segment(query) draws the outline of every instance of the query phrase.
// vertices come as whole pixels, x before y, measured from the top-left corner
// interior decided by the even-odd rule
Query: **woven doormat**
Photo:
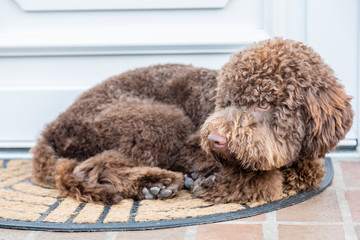
[[[135,201],[127,199],[116,205],[110,206],[104,206],[99,204],[85,203],[78,202],[71,198],[60,197],[56,189],[51,189],[33,182],[31,176],[31,160],[0,160],[0,227],[6,228],[40,230],[63,231],[77,232],[84,231],[133,230],[155,229],[185,226],[224,221],[242,218],[276,210],[285,207],[307,200],[320,193],[331,183],[333,176],[333,169],[330,159],[325,160],[326,175],[320,188],[315,190],[284,197],[278,201],[267,203],[251,203],[245,205],[232,203],[228,204],[214,204],[198,199],[192,199],[188,191],[181,191],[176,198],[165,200],[149,200]]]

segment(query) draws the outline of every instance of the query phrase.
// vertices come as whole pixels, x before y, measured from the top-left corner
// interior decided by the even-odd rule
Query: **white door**
[[[180,1],[152,0],[150,5],[144,0],[121,1],[109,0],[103,1],[93,0],[84,5],[75,0],[55,0],[51,1],[41,0],[1,0],[0,8],[0,148],[24,148],[33,146],[43,127],[71,104],[78,94],[106,78],[134,68],[161,63],[183,63],[218,69],[225,63],[231,54],[252,43],[274,36],[281,36],[302,41],[314,47],[324,58],[343,82],[348,93],[353,96],[354,111],[358,112],[359,81],[358,70],[359,43],[357,39],[358,29],[358,4],[356,0],[316,0],[312,1],[298,0],[255,0],[251,1],[231,0],[200,0],[196,1],[184,0]],[[355,146],[358,138],[358,119],[357,114],[354,126],[347,136],[347,140],[343,144]]]

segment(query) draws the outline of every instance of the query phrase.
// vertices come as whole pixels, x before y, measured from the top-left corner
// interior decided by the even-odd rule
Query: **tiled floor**
[[[138,240],[142,239],[171,240],[214,240],[218,239],[225,240],[245,239],[283,240],[314,239],[339,240],[343,239],[350,240],[360,239],[360,159],[349,159],[345,160],[333,159],[333,163],[335,171],[334,181],[329,188],[315,198],[300,204],[273,212],[256,216],[249,218],[214,224],[203,225],[179,228],[160,230],[128,232],[109,232],[87,233],[65,233],[30,231],[0,229],[0,240],[17,240],[15,239],[40,240],[56,239],[63,240],[72,239],[101,240]]]

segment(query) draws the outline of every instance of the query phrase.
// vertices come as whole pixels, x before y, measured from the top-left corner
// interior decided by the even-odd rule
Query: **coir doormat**
[[[71,198],[60,197],[57,190],[38,185],[31,180],[31,160],[0,160],[0,227],[5,228],[75,232],[86,231],[129,230],[136,230],[155,229],[184,226],[225,221],[247,217],[280,209],[309,199],[323,191],[331,182],[333,177],[333,168],[330,159],[325,160],[326,175],[320,188],[315,190],[284,197],[278,201],[266,203],[237,204],[233,203],[227,204],[214,204],[198,199],[193,199],[187,190],[180,191],[176,198],[165,200],[150,200],[134,201],[130,199],[123,200],[119,204],[111,206],[105,206],[98,204],[78,202]]]

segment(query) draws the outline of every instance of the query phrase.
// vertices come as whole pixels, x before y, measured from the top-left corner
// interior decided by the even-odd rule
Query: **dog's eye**
[[[258,104],[258,108],[260,108],[262,110],[268,110],[270,108],[270,104],[267,102],[261,102],[259,103]]]

